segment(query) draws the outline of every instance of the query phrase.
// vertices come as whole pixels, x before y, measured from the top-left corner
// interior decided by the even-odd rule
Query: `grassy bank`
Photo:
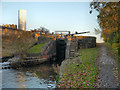
[[[43,46],[47,44],[45,43],[40,43],[42,44],[38,44],[27,50],[29,51],[26,52],[31,53],[40,53],[42,49]]]
[[[66,60],[67,63],[65,64],[63,73],[61,77],[59,78],[58,83],[58,88],[93,88],[95,84],[97,72],[97,68],[95,64],[95,63],[97,56],[97,48],[91,48],[89,49],[83,49],[78,51],[78,52],[80,56],[76,58],[72,59]]]
[[[120,63],[119,58],[120,60],[120,56],[118,54],[118,47],[120,47],[119,44],[115,43],[111,45],[110,43],[104,43],[106,44],[108,53],[113,57]]]
[[[35,43],[38,42],[34,39],[36,38],[33,38],[32,33],[23,31],[20,31],[8,30],[6,33],[5,30],[3,30],[2,35],[2,54],[3,58],[5,56],[17,55],[20,54],[24,52],[27,52],[25,51]]]

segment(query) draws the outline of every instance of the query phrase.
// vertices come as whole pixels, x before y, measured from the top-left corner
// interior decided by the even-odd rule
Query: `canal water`
[[[52,66],[52,64],[46,63],[36,66],[27,68],[20,68],[19,70],[13,69],[5,69],[1,70],[0,72],[2,71],[2,88],[55,88],[56,86],[56,74]]]

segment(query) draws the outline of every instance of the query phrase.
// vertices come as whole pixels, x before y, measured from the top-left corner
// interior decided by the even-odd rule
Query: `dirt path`
[[[115,60],[111,57],[110,56],[107,52],[106,48],[104,44],[100,44],[99,47],[99,56],[97,60],[98,72],[99,73],[98,76],[98,82],[97,87],[100,88],[118,88],[118,66]]]

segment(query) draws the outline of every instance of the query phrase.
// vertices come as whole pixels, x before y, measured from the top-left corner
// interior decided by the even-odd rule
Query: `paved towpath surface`
[[[112,58],[108,53],[104,44],[100,44],[99,47],[99,56],[96,63],[97,63],[98,69],[98,74],[99,72],[97,82],[98,82],[97,85],[98,88],[118,88],[118,66],[115,60],[115,59]]]

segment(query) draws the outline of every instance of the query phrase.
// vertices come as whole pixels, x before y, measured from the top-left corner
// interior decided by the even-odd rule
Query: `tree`
[[[101,35],[104,39],[105,42],[108,42],[112,44],[113,43],[119,43],[119,37],[120,39],[119,33],[120,29],[118,27],[119,25],[118,24],[120,23],[119,19],[120,21],[119,17],[120,19],[119,14],[120,12],[119,11],[120,7],[119,9],[120,3],[118,2],[98,2],[94,0],[94,1],[90,3],[90,7],[91,11],[90,9],[90,14],[93,12],[93,8],[94,9],[99,12],[99,15],[97,17],[98,23],[102,31],[101,30]]]
[[[44,27],[41,27],[37,29],[44,33],[49,33],[49,30]]]
[[[101,30],[97,28],[94,28],[95,33],[96,35],[101,33]]]

